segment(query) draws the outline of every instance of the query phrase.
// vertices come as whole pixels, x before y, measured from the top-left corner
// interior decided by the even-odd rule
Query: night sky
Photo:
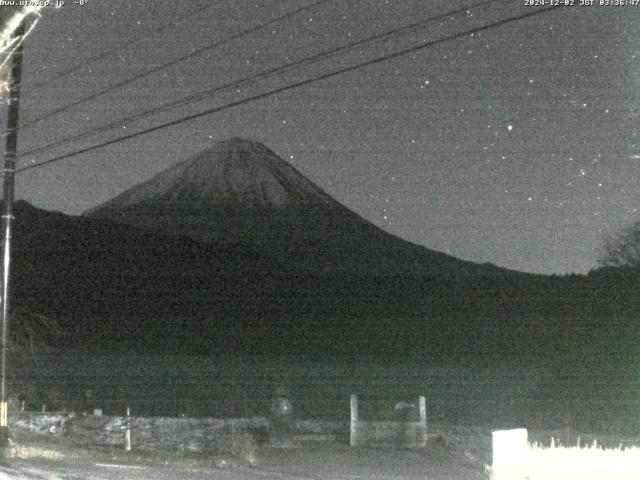
[[[561,8],[433,45],[414,52],[55,163],[19,174],[16,194],[42,208],[78,214],[215,143],[235,135],[261,141],[339,201],[382,228],[408,240],[462,258],[532,272],[555,273],[586,272],[596,266],[597,250],[604,236],[637,219],[640,198],[640,5]],[[333,0],[253,32],[20,130],[21,152],[115,121],[119,128],[20,159],[23,166],[289,84],[535,10],[522,0],[470,1],[405,0]],[[50,112],[124,80],[314,2],[293,0],[150,1],[89,0],[82,7],[70,0],[60,9],[46,8],[25,49],[20,118],[27,125]],[[305,67],[220,92],[214,96],[136,122],[120,120],[157,106],[361,39],[478,3],[483,5]],[[125,42],[143,36],[199,8],[200,13],[111,55],[102,55]],[[78,65],[81,69],[59,75]]]

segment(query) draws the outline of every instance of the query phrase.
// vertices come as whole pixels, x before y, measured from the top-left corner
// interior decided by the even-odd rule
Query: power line
[[[77,140],[113,129],[122,124],[140,120],[154,114],[196,102],[229,88],[237,88],[246,83],[251,83],[264,78],[285,72],[294,68],[311,64],[338,54],[372,42],[386,39],[393,36],[412,31],[444,18],[454,16],[467,11],[487,6],[502,0],[486,0],[404,26],[395,28],[382,33],[375,34],[360,40],[286,64],[282,66],[272,68],[257,74],[239,79],[199,93],[149,109],[129,117],[123,118],[78,134],[73,135],[23,152],[22,156],[30,155]]]
[[[124,42],[102,53],[96,55],[87,59],[81,63],[59,72],[53,76],[46,80],[33,84],[32,87],[37,88],[45,86],[63,77],[76,72],[89,64],[94,63],[105,58],[113,55],[118,52],[125,50],[135,44],[150,38],[170,28],[175,26],[191,17],[215,6],[216,3],[211,3],[197,8],[177,17],[171,22],[158,27],[145,34]]]
[[[40,167],[108,146],[117,143],[206,116],[231,108],[265,98],[303,86],[321,81],[402,56],[469,35],[505,25],[512,22],[526,19],[559,8],[555,6],[548,6],[538,9],[529,11],[520,15],[493,22],[483,26],[470,29],[419,45],[408,48],[347,67],[277,88],[236,101],[155,126],[115,139],[110,140],[69,153],[61,155],[39,163],[19,168],[15,172],[20,172]]]
[[[259,24],[253,27],[248,28],[221,40],[195,50],[190,53],[141,73],[105,88],[93,94],[65,105],[21,126],[21,128],[27,128],[79,105],[83,104],[138,80],[142,79],[201,54],[202,53],[216,48],[266,27],[305,11],[312,9],[321,5],[335,0],[317,0],[311,4],[291,11],[274,19]]]

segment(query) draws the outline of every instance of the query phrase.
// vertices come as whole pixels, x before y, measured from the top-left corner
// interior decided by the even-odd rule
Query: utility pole
[[[8,443],[8,413],[7,390],[7,353],[8,347],[10,279],[11,241],[12,231],[13,209],[18,130],[20,86],[23,50],[21,37],[25,34],[25,24],[24,19],[13,35],[18,37],[18,45],[10,60],[11,68],[9,82],[8,114],[6,132],[6,143],[4,159],[3,210],[2,219],[3,241],[3,265],[0,328],[0,447],[6,447]]]

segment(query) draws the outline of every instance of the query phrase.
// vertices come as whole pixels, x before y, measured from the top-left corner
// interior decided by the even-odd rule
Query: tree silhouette
[[[605,239],[598,256],[598,261],[600,265],[607,267],[640,267],[640,220],[632,224],[619,230]]]

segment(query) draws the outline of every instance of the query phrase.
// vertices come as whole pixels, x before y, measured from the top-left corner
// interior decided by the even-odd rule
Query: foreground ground
[[[490,462],[485,433],[469,430],[464,440],[453,432],[446,441],[442,436],[431,439],[426,449],[412,450],[395,448],[390,446],[352,448],[339,442],[305,442],[289,448],[260,447],[257,465],[251,466],[230,458],[225,466],[225,459],[213,459],[179,456],[145,455],[112,451],[85,449],[57,440],[30,435],[19,435],[13,454],[0,469],[0,480],[34,479],[47,480],[111,480],[172,479],[197,480],[201,479],[240,480],[274,479],[285,480],[352,480],[356,479],[389,480],[397,479],[418,480],[472,480],[487,479],[484,466]]]
[[[54,437],[15,431],[15,443],[8,457],[0,466],[0,480],[200,480],[358,480],[488,480],[486,466],[491,463],[491,430],[486,428],[439,426],[429,440],[426,449],[404,449],[391,446],[363,447],[352,448],[340,441],[299,442],[286,448],[263,445],[258,448],[256,465],[251,465],[233,457],[207,457],[182,454],[154,454],[82,447],[68,438]],[[557,443],[567,446],[591,445],[595,437],[568,430],[554,432],[542,431],[529,432],[529,440],[548,445],[552,436]],[[598,436],[598,444],[606,448],[640,445],[640,438]]]

